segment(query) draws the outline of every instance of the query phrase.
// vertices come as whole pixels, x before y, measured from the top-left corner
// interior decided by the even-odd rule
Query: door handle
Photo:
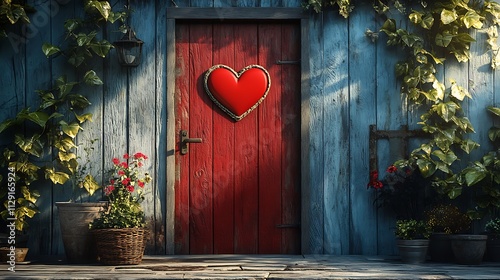
[[[187,130],[181,130],[181,147],[180,151],[182,155],[183,155],[187,154],[189,150],[188,145],[188,143],[202,143],[202,139],[200,138],[189,138]]]

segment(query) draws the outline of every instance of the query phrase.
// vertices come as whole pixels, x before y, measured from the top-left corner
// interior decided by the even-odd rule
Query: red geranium
[[[402,165],[399,167],[395,165],[390,165],[386,170],[386,174],[383,179],[379,179],[378,171],[374,170],[370,172],[367,188],[373,188],[377,196],[375,202],[377,206],[391,209],[395,214],[398,219],[419,219],[425,205],[425,197],[428,192],[426,191],[430,185],[430,181],[422,176],[417,168],[411,168],[410,166]]]

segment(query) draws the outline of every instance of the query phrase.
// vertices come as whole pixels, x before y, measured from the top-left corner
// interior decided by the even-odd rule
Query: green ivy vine
[[[27,219],[38,213],[36,202],[40,195],[32,186],[35,181],[46,179],[57,185],[62,185],[71,180],[77,180],[72,184],[91,195],[101,187],[91,174],[79,174],[87,168],[79,162],[76,152],[78,145],[76,139],[84,123],[92,121],[92,114],[84,112],[91,104],[83,91],[85,85],[100,86],[103,82],[93,69],[89,69],[90,61],[96,58],[105,58],[114,45],[104,39],[99,39],[105,25],[125,21],[129,11],[113,12],[108,1],[92,0],[85,0],[83,8],[85,12],[84,18],[67,19],[63,25],[66,35],[64,41],[57,45],[46,43],[40,48],[47,57],[64,56],[69,64],[75,67],[75,72],[79,78],[75,81],[70,80],[64,75],[57,77],[52,84],[52,88],[37,91],[40,105],[36,108],[24,108],[14,118],[5,120],[0,123],[0,135],[9,142],[0,155],[0,166],[15,170],[17,195],[15,213],[10,212],[8,207],[6,184],[1,184],[0,197],[4,199],[4,209],[1,213],[3,217],[16,216],[16,230],[22,231],[28,224]],[[19,4],[12,4],[10,0],[3,0],[0,10],[0,21],[6,16],[12,25],[21,20],[29,25],[29,20]],[[119,29],[124,29],[123,24]],[[4,26],[2,21],[2,31]],[[0,184],[2,179],[0,174]]]
[[[451,79],[448,86],[437,78],[437,66],[445,63],[445,59],[450,56],[460,63],[466,62],[471,58],[470,47],[476,41],[470,34],[473,29],[487,33],[486,43],[491,53],[491,68],[496,69],[499,65],[499,49],[497,45],[498,31],[500,20],[500,4],[493,1],[445,0],[425,1],[373,0],[373,9],[384,21],[379,31],[367,30],[366,35],[374,39],[385,37],[388,46],[398,47],[405,51],[405,58],[394,66],[398,81],[401,85],[401,92],[409,102],[409,106],[419,106],[423,112],[419,123],[424,131],[430,134],[429,140],[411,152],[408,159],[396,162],[398,166],[409,165],[418,168],[425,177],[432,178],[432,184],[438,192],[453,199],[461,195],[465,180],[457,168],[460,152],[469,153],[480,145],[466,136],[474,132],[474,128],[462,109],[463,100],[472,98],[466,87],[461,86]],[[328,7],[338,6],[340,14],[346,18],[355,7],[355,0],[334,1],[304,0],[304,6],[319,12]],[[410,23],[408,28],[398,27],[397,23],[401,16]],[[380,32],[386,36],[378,36]]]

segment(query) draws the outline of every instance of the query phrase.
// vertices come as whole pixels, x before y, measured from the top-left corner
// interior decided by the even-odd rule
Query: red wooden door
[[[300,57],[300,29],[297,23],[286,22],[282,23],[204,22],[180,22],[176,26],[176,133],[186,130],[191,138],[202,138],[203,143],[189,144],[189,152],[182,156],[179,151],[180,137],[176,148],[175,223],[176,254],[217,254],[230,253],[289,254],[300,253],[300,66],[296,63],[278,63],[278,61],[298,61]],[[271,80],[271,88],[265,100],[253,111],[237,123],[214,104],[204,90],[203,82],[204,74],[210,67],[217,64],[224,64],[238,71],[248,65],[259,64],[268,70]]]

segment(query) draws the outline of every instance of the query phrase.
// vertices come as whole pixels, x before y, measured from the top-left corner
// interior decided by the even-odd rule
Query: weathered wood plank
[[[175,143],[175,150],[176,158],[175,167],[178,171],[174,170],[175,180],[175,254],[189,254],[189,207],[190,203],[189,190],[189,175],[187,171],[183,171],[189,169],[189,155],[180,156],[179,152],[180,130],[190,130],[188,115],[189,113],[189,79],[190,75],[189,60],[189,33],[190,29],[188,25],[176,25],[175,36],[176,36],[175,51],[175,92],[169,92],[175,96],[175,101],[171,109],[176,110],[174,139]]]
[[[279,67],[275,64],[276,58],[280,58],[281,44],[281,26],[278,24],[259,25],[258,58],[259,64],[266,68],[269,73],[271,80],[271,87],[265,101],[260,104],[258,112],[259,134],[259,154],[258,158],[259,196],[259,241],[259,253],[267,254],[280,252],[281,242],[281,231],[275,226],[281,223],[281,176],[276,176],[282,172],[281,167],[281,141],[282,143],[280,116],[281,118],[281,77],[279,71]]]
[[[492,119],[489,112],[485,108],[494,104],[493,81],[493,77],[490,64],[490,54],[485,43],[487,36],[484,32],[474,31],[472,35],[477,41],[471,45],[471,54],[473,57],[469,63],[469,78],[468,83],[463,82],[463,86],[469,84],[469,91],[473,97],[472,102],[468,102],[466,110],[467,114],[473,126],[476,130],[476,133],[471,135],[471,139],[481,143],[481,147],[475,152],[476,156],[471,156],[471,160],[477,160],[485,153],[492,150],[492,146],[489,140],[487,131],[493,124]]]
[[[155,229],[155,254],[160,254],[171,253],[166,249],[167,244],[166,240],[167,236],[166,223],[167,216],[171,211],[167,212],[168,202],[166,201],[167,189],[167,179],[166,175],[167,157],[167,131],[167,112],[170,112],[167,108],[167,67],[167,40],[175,39],[174,34],[169,33],[165,24],[166,18],[166,9],[168,1],[161,1],[155,6],[156,12],[155,18],[156,20],[155,53],[155,114],[155,150],[156,160],[154,164],[154,168],[156,175],[154,178],[155,191],[154,189],[154,207]]]
[[[309,178],[308,187],[302,193],[305,204],[303,208],[303,226],[306,232],[303,231],[303,238],[305,238],[303,246],[303,253],[308,254],[320,254],[324,253],[324,227],[324,162],[325,159],[323,150],[324,144],[323,134],[324,126],[324,121],[323,117],[324,109],[324,82],[322,74],[324,67],[324,60],[323,55],[324,51],[323,38],[323,14],[316,14],[311,17],[309,22],[310,48],[310,58],[309,62],[310,67],[309,124],[309,145],[307,149],[309,152]]]
[[[349,98],[348,72],[349,60],[348,49],[344,47],[349,44],[348,29],[347,21],[342,20],[337,13],[324,13],[323,18],[324,25],[323,30],[323,49],[336,51],[325,51],[323,59],[323,77],[325,81],[324,86],[323,129],[324,177],[323,185],[324,217],[324,254],[341,254],[349,250],[349,207],[349,166],[343,159],[349,158],[349,123],[345,121],[349,118]]]
[[[366,28],[376,29],[373,17],[365,15],[372,9],[370,5],[358,5],[355,12],[350,16],[349,25],[349,77],[350,99],[350,135],[349,139],[350,145],[350,199],[348,203],[351,207],[350,247],[348,251],[343,251],[343,253],[359,254],[364,253],[370,254],[376,252],[377,233],[375,210],[373,206],[373,195],[366,188],[369,171],[369,161],[360,159],[369,159],[368,143],[369,139],[369,124],[376,120],[376,112],[371,109],[375,107],[377,82],[376,77],[376,46],[364,33]]]
[[[211,8],[194,8],[190,7],[188,8],[171,8],[167,9],[167,18],[181,19],[185,18],[196,19],[250,19],[254,20],[263,19],[298,19],[307,17],[307,13],[301,8],[264,8],[266,9],[258,8],[219,8],[215,9]]]
[[[151,5],[146,2],[134,3],[134,11],[131,16],[131,26],[140,31],[137,36],[145,42],[142,49],[142,60],[140,65],[135,68],[128,69],[129,80],[128,111],[129,118],[128,121],[128,152],[132,155],[139,151],[150,157],[144,164],[143,170],[155,176],[154,165],[156,161],[155,134],[156,121],[155,114],[156,110],[155,85],[157,73],[155,67],[151,67],[155,62],[155,41],[156,35],[155,30],[152,26],[153,21],[146,21],[143,19],[154,19],[156,14],[154,5]],[[144,188],[144,200],[141,204],[144,211],[148,229],[153,235],[156,231],[155,228],[162,225],[156,225],[154,210],[156,185],[150,184]],[[152,236],[146,247],[146,253],[150,253],[154,252],[155,240],[156,236]]]
[[[282,228],[282,236],[281,253],[288,254],[300,254],[300,216],[301,170],[299,157],[300,153],[300,87],[300,64],[280,65],[282,85],[281,101],[282,105],[281,123],[283,139],[281,156],[282,172],[282,224],[292,226]],[[296,23],[282,24],[281,41],[282,48],[281,61],[287,61],[300,60],[300,24]]]
[[[259,138],[258,133],[258,108],[238,122],[235,126],[235,152],[234,156],[235,166],[235,230],[234,234],[235,242],[235,253],[258,253],[258,228],[254,225],[258,225],[259,214],[258,211],[258,195],[259,191],[258,186],[258,152],[257,150]],[[235,70],[238,71],[249,65],[257,63],[256,59],[258,55],[258,29],[256,25],[250,24],[237,24],[234,30],[235,57],[234,64]]]
[[[221,110],[211,102],[213,113],[213,135],[216,137],[213,142],[213,180],[214,234],[214,253],[218,254],[229,253],[234,253],[234,245],[235,205],[234,199],[236,186],[233,180],[235,169],[233,159],[238,152],[235,148],[235,126],[233,121]],[[235,39],[234,26],[221,24],[213,24],[213,58],[212,65],[221,64],[227,65],[233,67],[235,59],[239,54],[235,48],[234,37]],[[202,92],[199,94],[206,94]]]
[[[196,97],[190,98],[189,109],[189,131],[190,137],[197,137],[202,138],[204,142],[200,144],[191,145],[189,151],[190,168],[189,172],[190,188],[190,254],[202,254],[213,253],[213,196],[212,159],[211,146],[213,145],[212,108],[212,103],[208,96],[204,94],[197,96],[204,92],[202,80],[202,74],[212,66],[212,40],[211,35],[213,30],[211,25],[200,24],[190,30],[190,60],[189,64],[190,70],[189,76],[190,80],[189,94]]]
[[[175,101],[177,97],[176,92],[176,48],[175,43],[177,35],[175,20],[167,19],[166,22],[166,52],[166,77],[162,80],[166,80],[166,111],[161,108],[166,114],[166,139],[159,139],[166,142],[166,160],[164,168],[166,179],[166,202],[165,212],[166,226],[166,254],[173,254],[176,252],[175,247],[176,234],[175,230],[176,218],[176,188],[178,180],[176,170],[177,163],[176,162],[175,153],[177,140],[176,135],[178,130],[175,115]]]

